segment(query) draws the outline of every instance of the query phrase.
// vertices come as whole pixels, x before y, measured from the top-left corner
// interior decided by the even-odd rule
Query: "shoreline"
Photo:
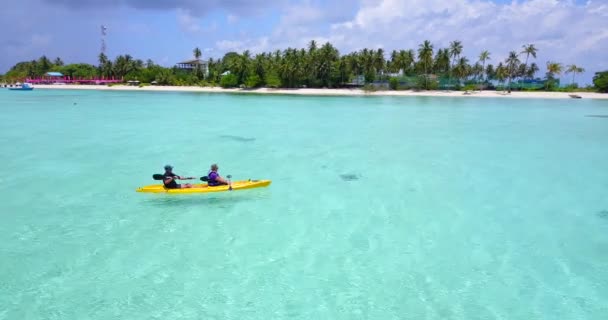
[[[510,94],[498,91],[471,91],[469,95],[462,91],[415,91],[411,90],[395,91],[386,90],[380,91],[367,92],[360,89],[316,89],[308,88],[286,89],[271,89],[267,88],[247,89],[226,89],[219,87],[173,86],[151,86],[139,87],[124,85],[118,85],[110,87],[105,85],[36,85],[34,89],[47,90],[90,90],[113,91],[141,91],[164,92],[186,92],[219,93],[262,94],[289,95],[322,96],[380,96],[403,97],[466,97],[489,98],[525,98],[548,99],[573,99],[568,95],[575,94],[580,96],[584,99],[608,99],[608,94],[589,92],[510,92]]]

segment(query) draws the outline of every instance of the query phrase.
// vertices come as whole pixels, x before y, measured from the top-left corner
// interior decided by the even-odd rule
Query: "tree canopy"
[[[72,77],[111,77],[157,83],[167,85],[219,85],[240,86],[252,88],[261,86],[293,88],[300,87],[342,87],[350,83],[357,84],[361,78],[367,83],[382,81],[387,84],[390,78],[398,78],[399,88],[403,88],[405,83],[409,86],[423,89],[460,87],[470,84],[482,84],[488,87],[497,83],[516,88],[518,84],[535,79],[539,69],[537,64],[531,60],[535,59],[538,51],[534,44],[525,44],[519,53],[515,50],[511,51],[505,60],[493,65],[492,53],[484,49],[474,60],[463,55],[464,47],[462,41],[452,41],[447,48],[437,47],[427,39],[416,50],[408,49],[394,50],[387,53],[382,48],[376,49],[365,48],[358,51],[342,54],[329,42],[320,44],[313,40],[304,48],[294,48],[254,54],[247,50],[241,53],[228,51],[221,59],[209,59],[203,71],[199,64],[192,70],[162,67],[149,60],[137,59],[128,54],[116,56],[113,60],[101,53],[96,66],[84,63],[66,64],[59,58],[50,61],[45,55],[36,60],[19,62],[5,75],[5,81],[21,80],[30,77],[39,77],[50,71],[57,71]],[[550,63],[545,77],[548,89],[553,87],[562,71],[561,64]],[[573,65],[565,71],[573,75],[573,82],[576,75],[585,69]],[[197,60],[203,56],[200,48],[194,48],[192,54]],[[395,88],[396,81],[392,81],[391,87]],[[228,74],[232,75],[226,80],[222,81]]]

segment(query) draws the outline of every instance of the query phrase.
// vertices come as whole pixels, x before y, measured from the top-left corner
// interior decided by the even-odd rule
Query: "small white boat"
[[[34,88],[31,84],[27,83],[24,83],[19,86],[15,87],[8,88],[10,89],[8,90],[19,91],[30,91],[34,89]]]

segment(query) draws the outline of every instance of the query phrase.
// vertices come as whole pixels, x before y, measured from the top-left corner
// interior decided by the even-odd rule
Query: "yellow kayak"
[[[155,185],[149,185],[136,189],[137,192],[152,193],[186,194],[221,192],[230,191],[230,187],[226,185],[210,187],[206,184],[194,184],[192,188],[172,189],[167,189],[161,184],[157,184]],[[236,181],[232,182],[232,191],[266,187],[271,184],[271,180],[245,180],[243,181]]]

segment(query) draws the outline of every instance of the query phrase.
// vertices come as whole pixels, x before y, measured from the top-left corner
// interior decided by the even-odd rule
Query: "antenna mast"
[[[106,43],[105,38],[107,34],[107,32],[106,34],[107,28],[103,25],[101,25],[101,55],[102,53],[105,57],[106,49]]]

